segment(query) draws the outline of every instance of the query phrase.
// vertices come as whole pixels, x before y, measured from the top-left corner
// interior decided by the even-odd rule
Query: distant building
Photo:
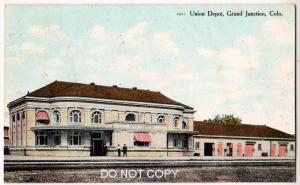
[[[194,150],[196,155],[203,156],[233,157],[261,157],[265,156],[278,157],[295,157],[295,138],[294,136],[269,127],[264,125],[251,125],[245,124],[233,125],[226,125],[215,123],[205,123],[198,121],[194,121],[194,130],[199,132],[199,134],[193,136]]]
[[[7,154],[9,153],[9,148],[10,144],[9,137],[9,127],[8,126],[4,126],[4,153]]]
[[[116,148],[118,144],[122,147],[125,143],[128,148],[128,156],[174,156],[193,155],[192,140],[193,131],[194,115],[195,112],[193,108],[173,100],[158,92],[147,90],[142,90],[135,88],[123,88],[115,86],[100,86],[93,83],[89,84],[84,84],[56,81],[7,104],[8,105],[10,117],[11,138],[10,145],[12,154],[26,155],[51,156],[84,156],[105,155],[104,145],[108,146],[108,156],[117,156]]]

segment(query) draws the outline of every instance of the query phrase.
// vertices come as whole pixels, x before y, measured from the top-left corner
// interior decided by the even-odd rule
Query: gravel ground
[[[208,167],[196,168],[192,168],[165,168],[161,169],[157,168],[142,169],[141,176],[140,178],[139,174],[134,178],[134,172],[131,173],[133,178],[126,178],[121,176],[121,171],[125,172],[127,170],[134,170],[132,169],[111,169],[112,170],[116,170],[117,174],[115,178],[104,178],[105,174],[104,172],[101,177],[101,169],[79,169],[73,170],[69,169],[47,170],[43,170],[39,171],[35,170],[25,171],[4,171],[4,181],[7,183],[19,182],[17,183],[30,182],[45,182],[50,183],[60,182],[64,183],[67,182],[74,183],[78,182],[82,183],[89,182],[131,182],[296,182],[296,174],[295,167]],[[165,178],[163,177],[159,178],[149,178],[147,175],[147,171],[151,177],[154,172],[148,170],[178,170],[175,178],[173,172]],[[158,177],[161,175],[160,171],[157,172]],[[103,169],[102,172],[106,171],[110,169]]]

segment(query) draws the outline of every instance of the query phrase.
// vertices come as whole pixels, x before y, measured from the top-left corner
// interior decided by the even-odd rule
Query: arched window
[[[38,113],[37,111],[36,120],[39,124],[40,123],[48,124],[49,123],[49,119],[48,114],[46,111],[39,111]]]
[[[186,122],[184,120],[182,123],[182,129],[188,129],[188,126]]]
[[[92,115],[92,123],[101,123],[101,113],[99,111],[95,111]]]
[[[72,112],[71,110],[70,117],[70,122],[73,123],[80,123],[81,121],[81,112],[77,110],[73,110]]]
[[[161,115],[157,118],[157,122],[160,123],[165,123],[165,116]]]
[[[125,119],[125,121],[132,121],[132,122],[136,120],[135,115],[131,113],[129,115],[128,113]]]
[[[55,110],[53,113],[53,122],[56,123],[60,123],[61,119],[60,121],[60,115],[59,111]]]
[[[177,117],[175,117],[173,123],[173,127],[176,128],[178,127],[179,123],[179,118]]]

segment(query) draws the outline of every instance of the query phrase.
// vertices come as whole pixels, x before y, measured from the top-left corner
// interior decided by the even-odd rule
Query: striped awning
[[[151,138],[149,134],[147,133],[135,133],[134,136],[134,141],[145,142],[151,142]]]
[[[46,112],[42,111],[41,111],[39,112],[38,112],[37,116],[37,120],[44,121],[49,120],[48,115]]]

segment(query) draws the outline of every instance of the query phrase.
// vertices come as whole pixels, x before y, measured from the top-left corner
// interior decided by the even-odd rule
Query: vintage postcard
[[[168,182],[296,182],[296,142],[295,131],[296,118],[295,91],[296,8],[294,4],[267,4],[247,5],[239,4],[197,5],[151,4],[129,5],[82,4],[78,5],[23,4],[5,4],[4,11],[4,170],[4,183],[71,183]]]

